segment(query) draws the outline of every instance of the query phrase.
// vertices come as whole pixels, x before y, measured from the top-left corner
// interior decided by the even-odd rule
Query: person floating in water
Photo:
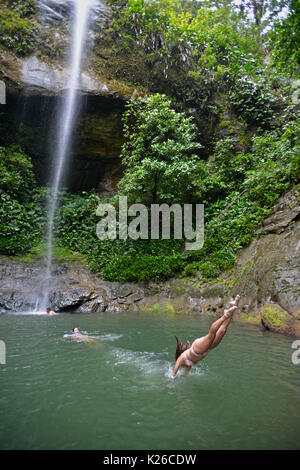
[[[56,312],[52,311],[49,307],[46,309],[46,314],[49,315],[56,315]]]
[[[237,295],[234,301],[230,302],[230,307],[226,310],[224,310],[224,314],[212,324],[210,329],[207,335],[195,340],[191,346],[189,342],[184,345],[176,336],[177,346],[175,356],[176,363],[171,377],[175,377],[180,367],[184,367],[185,369],[182,375],[186,375],[190,370],[192,366],[204,358],[208,353],[210,351],[219,345],[226,332],[233,315],[233,313],[238,307],[241,296]]]
[[[97,342],[94,338],[90,338],[87,334],[83,333],[80,332],[77,327],[76,327],[72,329],[72,334],[70,335],[67,334],[63,336],[73,338],[89,343],[97,343]]]
[[[83,334],[79,332],[78,328],[74,328],[72,329],[73,333],[71,336],[74,337],[79,337],[83,336]]]

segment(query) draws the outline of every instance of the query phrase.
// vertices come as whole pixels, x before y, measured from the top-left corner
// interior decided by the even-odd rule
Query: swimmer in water
[[[49,315],[56,315],[56,312],[52,311],[49,307],[46,309],[46,314]]]
[[[83,336],[82,333],[79,332],[78,328],[74,328],[72,329],[73,333],[71,336],[74,337],[78,337]]]
[[[83,334],[80,332],[79,331],[76,327],[72,329],[72,335],[69,335],[73,338],[79,339],[89,343],[96,343],[96,340],[92,338],[89,338],[88,335]]]
[[[210,351],[219,345],[226,332],[233,315],[233,313],[238,307],[241,296],[237,295],[234,301],[230,302],[230,307],[224,311],[224,314],[217,320],[213,323],[207,335],[195,340],[191,346],[190,343],[183,344],[176,336],[177,344],[175,357],[176,361],[172,375],[173,379],[176,375],[180,367],[184,367],[184,371],[182,375],[186,375],[190,370],[192,366],[204,358],[208,353]]]

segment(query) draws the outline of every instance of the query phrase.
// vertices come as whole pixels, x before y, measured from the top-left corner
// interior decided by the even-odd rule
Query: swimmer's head
[[[175,336],[177,343],[177,345],[175,355],[175,360],[179,359],[178,358],[183,352],[191,347],[190,343],[187,340],[187,343],[183,343]]]
[[[78,328],[73,328],[72,332],[73,330],[73,334],[74,332],[75,334],[79,333],[79,332]]]
[[[48,308],[50,307],[46,308],[46,312],[49,313],[50,312],[50,308]]]

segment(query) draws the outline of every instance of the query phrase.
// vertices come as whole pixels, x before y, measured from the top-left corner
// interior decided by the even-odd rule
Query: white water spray
[[[59,125],[58,138],[55,153],[55,166],[52,185],[51,196],[49,197],[48,210],[47,255],[47,262],[45,276],[45,291],[40,302],[36,310],[45,310],[49,303],[49,289],[51,285],[51,275],[53,251],[53,232],[55,215],[57,207],[59,191],[61,187],[62,178],[66,167],[70,150],[70,139],[74,124],[78,94],[77,93],[80,83],[81,62],[87,33],[89,14],[92,7],[96,5],[96,0],[71,0],[74,4],[74,18],[71,53],[70,76],[66,94],[58,121]]]

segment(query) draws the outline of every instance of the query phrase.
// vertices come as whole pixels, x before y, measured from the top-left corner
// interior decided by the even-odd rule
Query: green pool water
[[[175,333],[183,340],[192,340],[206,333],[213,319],[193,315],[139,314],[135,313],[109,314],[67,314],[48,317],[40,315],[0,315],[0,339],[6,343],[6,364],[0,365],[0,449],[124,449],[128,450],[231,449],[300,449],[300,366],[292,363],[292,338],[232,322],[222,343],[191,371],[188,376],[171,379],[175,348]],[[70,332],[74,326],[96,338],[95,342],[90,344],[62,337]]]

